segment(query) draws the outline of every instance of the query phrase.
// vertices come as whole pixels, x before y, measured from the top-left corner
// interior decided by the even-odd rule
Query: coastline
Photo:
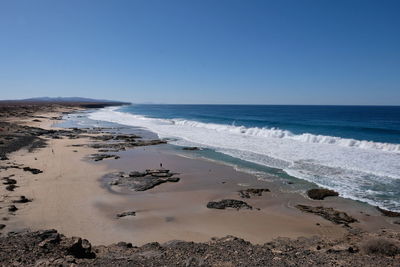
[[[96,141],[90,136],[100,136],[108,133],[99,132],[95,133],[84,133],[85,137],[67,138],[46,138],[47,146],[37,149],[32,152],[22,149],[8,155],[9,161],[2,161],[2,165],[11,162],[43,171],[43,173],[28,175],[20,169],[11,168],[2,171],[2,176],[14,175],[18,188],[11,192],[1,189],[3,205],[22,195],[33,201],[19,205],[15,215],[10,216],[5,208],[0,210],[2,217],[10,217],[3,231],[19,231],[25,227],[33,231],[53,228],[68,236],[79,236],[89,239],[94,245],[108,245],[122,241],[143,245],[150,242],[165,242],[178,239],[188,241],[205,242],[213,238],[218,240],[228,235],[233,235],[256,244],[264,244],[280,237],[296,238],[317,236],[327,242],[341,242],[358,231],[363,235],[381,235],[384,228],[386,232],[400,233],[400,226],[392,223],[397,219],[382,216],[375,208],[362,203],[336,197],[326,199],[321,201],[311,200],[298,193],[285,192],[275,184],[257,180],[254,176],[235,170],[233,167],[201,159],[186,158],[172,153],[163,145],[134,147],[125,151],[115,152],[120,158],[116,160],[108,159],[93,163],[89,156],[98,152],[95,148],[85,146]],[[180,182],[174,183],[166,183],[143,192],[130,192],[120,193],[110,188],[104,180],[104,174],[120,171],[128,172],[159,168],[161,162],[166,169],[179,173]],[[334,223],[314,214],[303,212],[294,207],[298,204],[329,207],[345,212],[359,221],[349,227]],[[252,210],[216,210],[207,208],[207,201],[218,201],[224,199],[233,199],[242,200],[254,207]],[[14,122],[45,129],[64,130],[52,127],[55,117],[59,117],[61,113],[42,113],[38,123],[32,116],[24,121],[15,117]],[[271,191],[258,196],[242,199],[237,192],[247,188],[267,188]],[[117,219],[117,213],[134,209],[136,216]],[[244,187],[238,184],[249,185]]]

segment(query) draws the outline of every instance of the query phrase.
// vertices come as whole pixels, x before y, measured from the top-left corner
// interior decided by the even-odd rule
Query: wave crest
[[[169,121],[172,124],[180,126],[186,126],[198,128],[203,128],[220,132],[226,132],[248,136],[254,136],[268,138],[284,138],[308,143],[312,143],[336,145],[347,147],[352,147],[364,149],[372,149],[400,153],[400,144],[394,144],[352,139],[332,136],[318,135],[307,133],[296,135],[289,131],[276,128],[265,128],[251,127],[249,128],[242,126],[227,125],[210,123],[206,123],[195,121],[179,119],[173,119],[164,121]]]

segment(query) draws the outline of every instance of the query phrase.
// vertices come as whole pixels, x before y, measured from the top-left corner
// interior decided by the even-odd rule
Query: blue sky
[[[173,103],[276,104],[359,104],[400,105],[400,1],[336,0],[278,0],[274,1],[198,0],[187,1],[147,0],[140,1],[128,0],[109,1],[94,0],[42,1],[0,0],[0,99],[25,98],[39,96],[76,96],[125,100],[135,102]]]

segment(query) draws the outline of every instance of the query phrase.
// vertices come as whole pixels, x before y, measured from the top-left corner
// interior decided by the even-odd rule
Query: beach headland
[[[188,156],[194,148],[186,148],[182,154],[175,153],[161,140],[151,135],[147,137],[139,136],[133,131],[122,131],[117,128],[89,127],[65,129],[53,126],[62,120],[62,115],[87,109],[103,107],[104,103],[4,103],[0,105],[1,129],[0,175],[2,180],[0,210],[1,217],[0,260],[2,265],[51,265],[76,263],[82,265],[132,265],[143,266],[174,265],[191,266],[340,265],[397,265],[400,253],[400,217],[396,214],[384,214],[373,206],[335,196],[334,192],[318,191],[294,193],[275,183],[262,181],[250,174],[235,170],[232,166]]]

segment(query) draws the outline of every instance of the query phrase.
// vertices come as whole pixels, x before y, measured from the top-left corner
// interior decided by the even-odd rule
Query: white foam
[[[156,133],[162,138],[176,138],[175,145],[196,145],[211,148],[223,153],[242,159],[272,167],[280,168],[299,177],[321,185],[333,188],[355,198],[362,198],[366,186],[371,183],[389,183],[393,180],[400,179],[400,145],[358,140],[329,136],[306,134],[297,135],[285,130],[270,128],[247,128],[243,126],[226,125],[185,120],[181,119],[156,119],[117,111],[116,108],[104,108],[88,115],[90,119],[101,120],[127,125],[144,127]]]

